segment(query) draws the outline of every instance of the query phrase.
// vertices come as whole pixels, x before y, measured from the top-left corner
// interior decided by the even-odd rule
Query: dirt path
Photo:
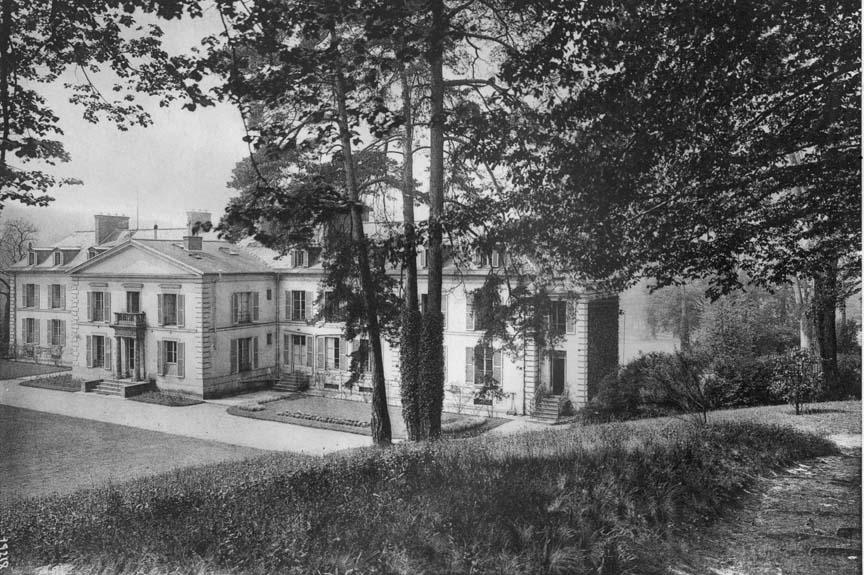
[[[682,546],[681,555],[687,560],[678,562],[669,572],[676,575],[714,574],[719,575],[831,575],[859,574],[862,570],[861,508],[862,502],[861,465],[861,434],[832,437],[842,450],[842,455],[823,457],[806,461],[761,482],[742,507],[711,528],[693,537]]]

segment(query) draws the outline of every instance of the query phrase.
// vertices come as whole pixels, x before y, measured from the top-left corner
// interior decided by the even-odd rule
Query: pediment
[[[71,273],[78,275],[93,276],[159,277],[157,276],[199,275],[194,269],[177,262],[166,256],[131,243],[104,253],[82,264]]]

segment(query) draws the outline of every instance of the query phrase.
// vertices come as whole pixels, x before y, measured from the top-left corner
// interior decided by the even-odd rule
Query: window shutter
[[[502,356],[500,351],[494,351],[492,359],[493,365],[492,376],[496,380],[500,386],[502,382]]]
[[[303,267],[309,267],[311,258],[308,250],[304,250],[303,253]]]
[[[466,384],[474,384],[474,347],[465,347],[466,354],[465,365],[466,369],[465,378]]]
[[[238,360],[238,340],[232,338],[230,349],[230,365],[231,373],[239,373]]]
[[[317,358],[317,368],[323,370],[325,366],[325,339],[320,337],[316,338]]]
[[[163,341],[157,340],[156,344],[157,350],[157,373],[161,376],[165,374],[165,351],[163,348]]]
[[[466,296],[466,331],[474,331],[475,318],[473,296],[471,293]]]
[[[177,296],[177,320],[176,322],[178,327],[185,327],[185,295],[179,294]]]
[[[103,305],[104,309],[103,314],[103,319],[106,323],[110,323],[111,319],[111,292],[105,291],[103,297]]]
[[[37,318],[33,320],[34,326],[34,342],[37,346],[41,344],[40,335],[40,323]]]
[[[443,324],[443,329],[446,330],[448,329],[448,298],[447,294],[442,294],[441,299],[442,304]]]
[[[238,297],[238,293],[232,293],[231,300],[231,312],[232,324],[238,324],[239,322]]]
[[[287,366],[290,364],[290,360],[292,351],[291,345],[291,334],[283,334],[283,364]]]
[[[157,326],[163,326],[163,308],[164,310],[163,301],[163,294],[157,294]],[[161,366],[161,362],[156,362],[159,363]],[[160,370],[161,373],[161,367]]]
[[[112,341],[110,337],[103,337],[104,343],[104,369],[111,371],[112,369]]]
[[[60,332],[60,346],[66,346],[66,320],[59,320]]]
[[[311,337],[307,336],[303,336],[305,344],[306,350],[306,367],[312,368],[314,362],[314,357],[313,342]]]
[[[61,284],[60,289],[60,309],[66,309],[66,286]]]
[[[20,296],[21,294],[20,302],[20,306],[23,307],[27,307],[27,284],[23,284],[21,285]]]
[[[259,292],[255,291],[257,292],[253,292],[253,304],[252,317],[252,321],[259,321]]]
[[[293,268],[297,267],[297,251],[295,250],[291,250],[290,253],[290,267]]]
[[[256,335],[256,337],[252,338],[253,348],[253,369],[258,369],[259,361],[259,339]],[[257,292],[256,295],[257,297]]]
[[[177,373],[178,377],[183,378],[185,377],[185,342],[177,342]]]
[[[48,297],[47,302],[47,307],[48,309],[52,309],[56,306],[54,304],[53,289],[53,285],[49,284],[47,293]]]
[[[566,334],[574,334],[576,330],[575,324],[576,322],[576,309],[575,302],[568,301],[566,307]]]
[[[38,309],[40,308],[40,294],[41,290],[39,285],[35,283],[34,288],[34,296],[35,300],[34,307]]]
[[[283,293],[285,293],[285,317],[286,321],[291,321],[293,317],[292,308],[293,310],[293,293],[287,290]]]
[[[312,320],[313,315],[312,308],[312,304],[314,297],[314,292],[305,292],[305,320],[308,322]]]
[[[93,367],[93,355],[92,353],[93,349],[92,336],[88,335],[86,338],[86,367]]]

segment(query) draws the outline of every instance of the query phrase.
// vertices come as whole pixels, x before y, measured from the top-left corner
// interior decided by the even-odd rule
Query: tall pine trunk
[[[439,438],[441,431],[441,416],[444,392],[443,353],[443,315],[441,311],[442,293],[443,239],[442,224],[444,189],[444,91],[443,68],[443,44],[447,25],[443,0],[431,0],[432,25],[430,32],[430,45],[426,55],[430,68],[430,122],[429,239],[427,308],[423,315],[422,364],[422,425],[425,435],[432,439]]]
[[[404,65],[401,74],[401,82],[404,126],[402,146],[404,159],[403,163],[402,186],[403,217],[405,232],[405,245],[403,266],[405,270],[404,303],[401,317],[400,336],[400,363],[402,412],[408,438],[413,441],[424,439],[423,428],[420,423],[420,370],[422,323],[422,317],[419,310],[418,292],[416,237],[414,214],[413,131],[414,127],[409,78]]]
[[[352,149],[350,128],[346,104],[346,81],[337,56],[334,83],[338,115],[338,121],[348,197],[351,204],[351,233],[359,269],[361,288],[363,290],[368,337],[373,355],[373,382],[371,427],[373,442],[379,446],[389,445],[392,440],[391,426],[387,406],[386,391],[383,367],[383,359],[377,305],[376,286],[373,285],[367,244],[362,219],[363,206],[360,197]],[[334,43],[338,44],[334,36]]]

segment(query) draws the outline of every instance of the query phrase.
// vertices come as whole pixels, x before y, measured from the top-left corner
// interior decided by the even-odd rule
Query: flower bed
[[[353,420],[330,416],[325,416],[300,412],[282,412],[277,415],[291,418],[339,425],[343,425],[361,428],[368,428],[371,426],[370,422]]]

